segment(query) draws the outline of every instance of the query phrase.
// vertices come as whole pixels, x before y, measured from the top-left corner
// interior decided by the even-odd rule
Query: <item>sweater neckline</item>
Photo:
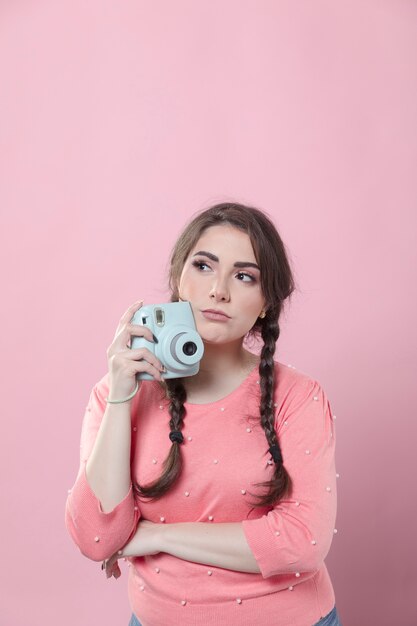
[[[252,379],[255,375],[259,374],[259,364],[256,364],[239,385],[233,390],[224,397],[212,402],[200,403],[191,403],[187,401],[183,403],[185,407],[190,407],[193,409],[212,407],[214,407],[217,405],[223,405],[228,402],[246,386]]]

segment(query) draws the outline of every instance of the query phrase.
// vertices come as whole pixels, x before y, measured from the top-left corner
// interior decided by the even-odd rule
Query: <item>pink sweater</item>
[[[66,525],[73,539],[85,556],[98,562],[107,558],[124,545],[134,533],[140,517],[160,524],[191,521],[208,523],[241,522],[247,540],[262,573],[246,573],[187,561],[165,553],[130,559],[128,587],[131,607],[143,626],[297,626],[311,626],[332,609],[335,603],[334,592],[324,560],[332,542],[336,513],[335,433],[331,408],[324,391],[317,381],[286,365],[276,361],[275,422],[285,466],[293,481],[293,495],[274,507],[252,509],[248,506],[249,492],[256,493],[255,483],[269,479],[273,470],[267,441],[258,419],[260,390],[258,370],[254,369],[239,387],[222,400],[203,405],[186,403],[182,450],[184,460],[183,471],[178,483],[162,498],[154,502],[138,501],[131,488],[125,499],[110,512],[104,513],[85,477],[85,463],[92,449],[106,404],[105,399],[108,393],[108,373],[92,389],[82,428],[80,470],[66,504]],[[131,469],[133,479],[145,485],[160,475],[162,463],[170,448],[167,401],[161,398],[161,389],[155,381],[144,381],[131,405],[132,427]]]

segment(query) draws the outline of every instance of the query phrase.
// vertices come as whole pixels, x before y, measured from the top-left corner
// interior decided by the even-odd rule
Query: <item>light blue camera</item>
[[[160,361],[165,365],[167,371],[163,374],[163,378],[175,378],[192,376],[198,373],[200,361],[204,352],[204,344],[196,329],[194,318],[190,303],[181,301],[171,303],[143,306],[135,313],[130,323],[146,326],[151,330],[157,341],[152,343],[143,337],[132,337],[131,344],[132,349],[145,347],[155,354]],[[149,380],[155,379],[150,374],[142,372],[136,375],[136,379]]]

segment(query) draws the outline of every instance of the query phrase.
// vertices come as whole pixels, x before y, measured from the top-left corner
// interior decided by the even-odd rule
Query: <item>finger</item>
[[[118,330],[127,323],[129,323],[133,317],[134,313],[141,308],[143,304],[143,300],[139,300],[134,303],[128,307],[128,309],[124,312],[119,321],[118,327],[117,331]]]
[[[113,575],[115,579],[117,579],[121,576],[121,572],[120,568],[118,564],[118,562],[116,562],[116,563],[113,570],[112,575]]]
[[[111,578],[112,575],[113,565],[111,567],[108,563],[106,566],[106,579]]]
[[[112,361],[116,362],[118,367],[125,361],[129,361],[129,366],[133,366],[135,372],[145,371],[152,373],[155,369],[158,373],[166,371],[163,363],[147,348],[127,349],[119,351],[111,357]],[[150,366],[151,370],[148,370]]]
[[[150,328],[146,326],[140,324],[126,323],[121,327],[117,329],[113,342],[113,344],[119,345],[124,348],[129,340],[130,342],[132,336],[141,336],[151,342],[155,342],[154,336]]]
[[[114,554],[113,556],[103,562],[104,568],[106,570],[106,574],[108,578],[111,574],[111,570],[115,561],[115,559]]]
[[[126,330],[129,335],[137,336],[141,336],[147,339],[148,341],[155,342],[155,338],[153,332],[148,326],[144,326],[139,324],[130,323],[126,325]]]
[[[111,567],[110,565],[106,571],[107,578],[111,578],[112,576],[117,579],[121,575],[121,571],[117,560],[113,561]]]
[[[122,322],[122,320],[126,321],[130,321],[135,311],[139,310],[142,307],[143,303],[143,299],[141,299],[131,304],[128,308],[123,315],[121,319]]]
[[[158,361],[156,365],[155,365],[144,360],[140,361],[134,361],[135,365],[134,364],[134,369],[136,374],[147,373],[153,378],[159,381],[163,382],[163,374],[167,371],[165,367]]]

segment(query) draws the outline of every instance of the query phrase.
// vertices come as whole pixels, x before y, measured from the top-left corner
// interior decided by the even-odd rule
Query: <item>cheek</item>
[[[179,282],[179,293],[181,298],[185,300],[192,300],[198,292],[198,282],[193,280],[185,272]]]
[[[245,302],[245,308],[244,306],[245,313],[249,316],[258,315],[263,307],[265,301],[262,295],[260,288],[254,287],[256,288],[250,287],[245,294],[241,294]]]

